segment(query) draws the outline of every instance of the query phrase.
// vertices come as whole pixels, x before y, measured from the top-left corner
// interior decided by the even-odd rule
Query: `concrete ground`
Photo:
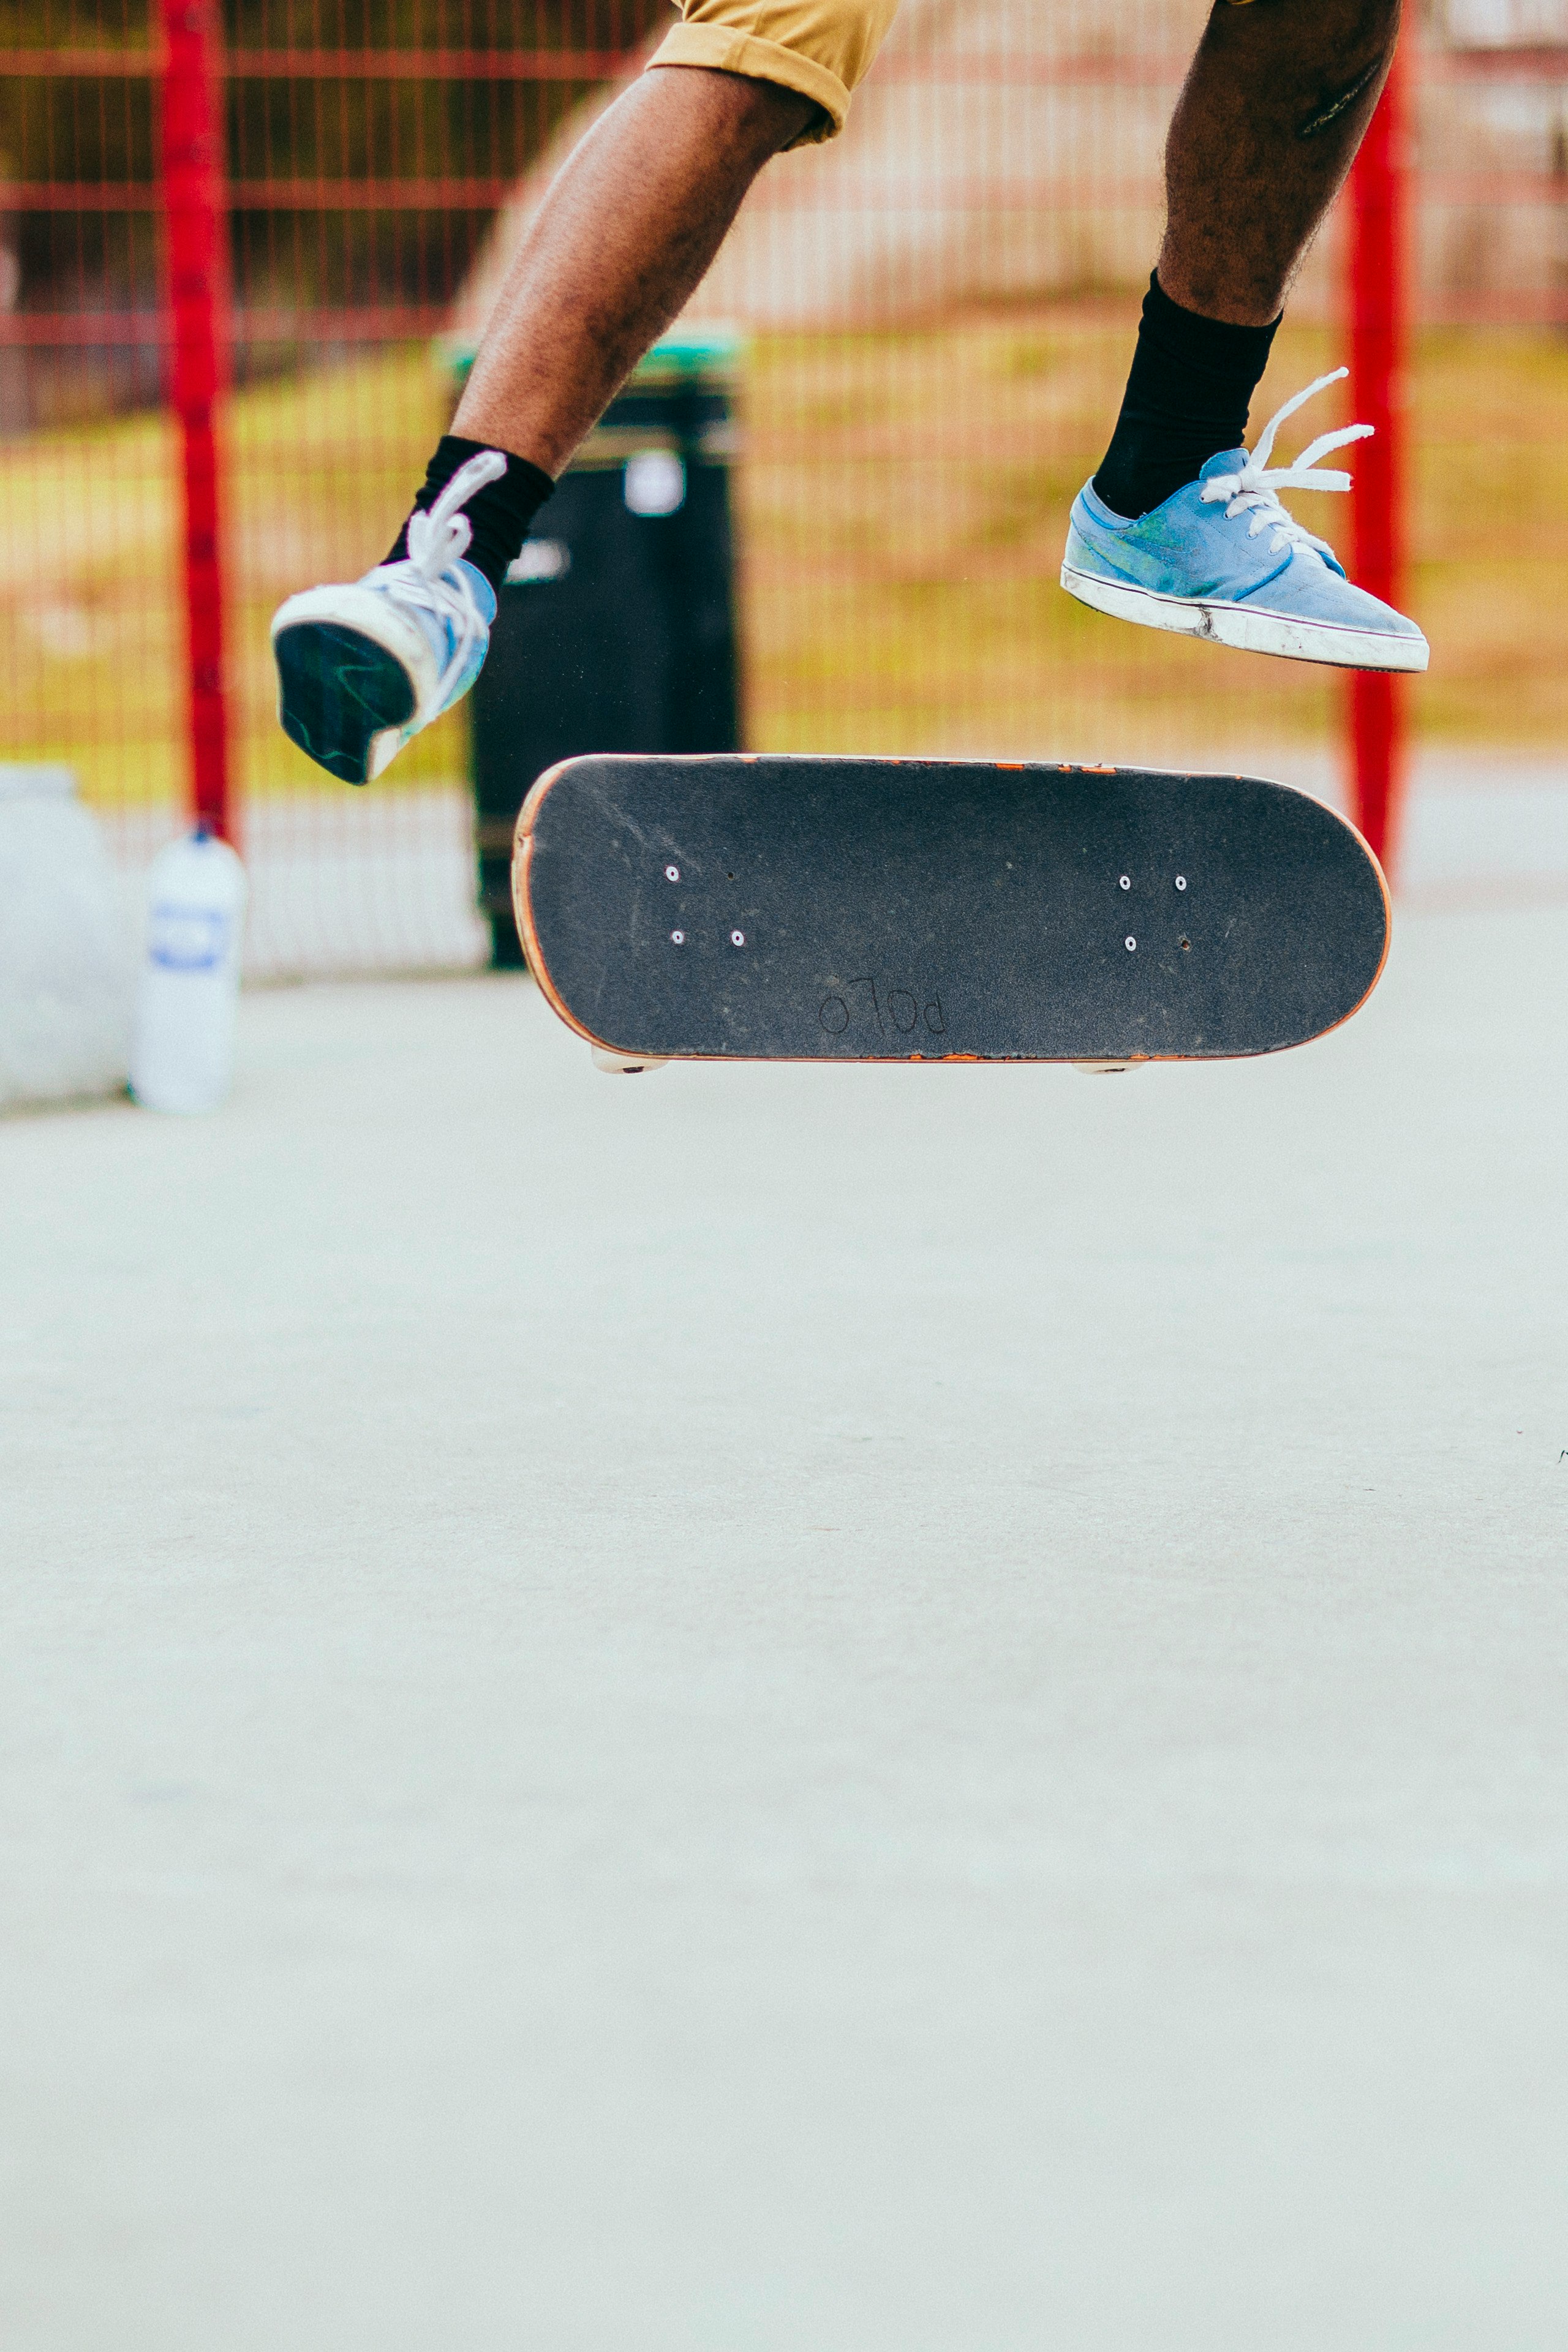
[[[1091,1080],[1064,1071],[696,1069],[609,1082],[521,981],[366,985],[253,993],[233,1107],[188,1124],[117,1108],[0,1125],[1,1640],[0,2341],[19,2352],[1557,2352],[1568,2290],[1568,914],[1551,910],[1408,918],[1379,996],[1335,1038],[1271,1063]]]

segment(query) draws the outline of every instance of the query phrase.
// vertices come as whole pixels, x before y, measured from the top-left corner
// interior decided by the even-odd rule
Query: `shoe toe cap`
[[[1283,573],[1257,591],[1258,602],[1286,612],[1294,617],[1425,644],[1424,635],[1417,625],[1368,592],[1358,587],[1323,563],[1297,556]]]

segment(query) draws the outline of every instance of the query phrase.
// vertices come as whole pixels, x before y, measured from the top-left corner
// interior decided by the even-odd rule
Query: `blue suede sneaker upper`
[[[489,579],[473,565],[458,558],[433,576],[405,562],[380,568],[364,578],[363,585],[395,596],[407,618],[411,618],[430,643],[438,665],[438,682],[428,707],[418,714],[421,727],[448,709],[467,691],[483,666],[497,610],[497,597]]]
[[[279,719],[287,734],[317,763],[347,782],[363,783],[380,774],[403,743],[453,705],[475,680],[486,656],[498,599],[487,575],[466,558],[472,532],[461,501],[508,465],[504,454],[485,450],[460,468],[428,511],[416,511],[406,529],[407,555],[376,567],[356,583],[327,584],[289,597],[274,615],[271,635],[279,683]]]
[[[468,688],[483,664],[497,608],[497,596],[485,574],[464,558],[470,541],[471,527],[462,509],[467,499],[505,472],[507,461],[502,453],[486,449],[467,462],[445,487],[429,511],[415,511],[406,526],[407,558],[376,568],[362,584],[392,595],[433,646],[439,666],[437,683],[416,714],[409,731],[415,731],[448,708]]]
[[[1424,666],[1425,640],[1416,625],[1350,582],[1331,547],[1293,519],[1279,500],[1280,488],[1349,490],[1350,475],[1316,465],[1330,450],[1366,436],[1371,427],[1354,426],[1320,436],[1293,466],[1272,468],[1268,464],[1278,427],[1302,402],[1346,373],[1342,368],[1296,396],[1268,423],[1254,455],[1240,447],[1210,457],[1198,478],[1145,515],[1132,520],[1113,514],[1088,483],[1073,502],[1063,582],[1094,603],[1094,583],[1123,593],[1105,608],[1171,626],[1173,621],[1138,609],[1138,592],[1159,604],[1248,612],[1292,625],[1297,635],[1276,646],[1261,642],[1257,632],[1227,640],[1262,650],[1297,651],[1317,646],[1316,630],[1330,633],[1310,657],[1336,658],[1332,646],[1352,637],[1409,641],[1391,666]]]

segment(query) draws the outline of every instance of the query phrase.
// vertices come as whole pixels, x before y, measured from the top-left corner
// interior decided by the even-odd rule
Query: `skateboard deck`
[[[1267,1055],[1323,1034],[1357,1011],[1379,979],[1390,935],[1387,889],[1378,863],[1351,824],[1301,792],[1249,776],[1017,763],[763,755],[587,756],[562,762],[537,781],[519,814],[512,871],[517,920],[533,971],[556,1013],[605,1055],[629,1066],[676,1059],[1058,1061],[1106,1065]]]

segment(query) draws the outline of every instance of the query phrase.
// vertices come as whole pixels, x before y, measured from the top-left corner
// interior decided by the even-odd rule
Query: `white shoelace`
[[[1336,449],[1373,435],[1374,427],[1360,424],[1319,436],[1289,467],[1268,467],[1278,428],[1311,397],[1349,374],[1342,367],[1318,379],[1286,403],[1268,423],[1254,452],[1247,455],[1240,471],[1213,478],[1201,489],[1203,502],[1226,501],[1227,520],[1250,511],[1249,537],[1272,527],[1271,552],[1300,549],[1332,555],[1329,543],[1308,531],[1281,505],[1278,493],[1286,488],[1349,491],[1352,478],[1342,470],[1321,467],[1318,461]]]
[[[500,451],[483,450],[463,464],[428,511],[413,514],[407,529],[408,557],[404,561],[377,568],[368,579],[386,587],[401,600],[432,612],[454,630],[455,648],[429,698],[428,707],[417,714],[420,723],[439,712],[447,692],[459,676],[486,624],[459,562],[472,541],[472,525],[461,509],[479,489],[505,474],[508,460]]]

